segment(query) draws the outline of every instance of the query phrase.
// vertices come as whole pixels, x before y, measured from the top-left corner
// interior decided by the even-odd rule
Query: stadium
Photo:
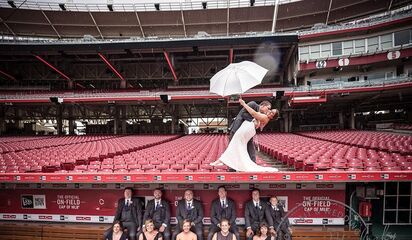
[[[211,215],[212,201],[218,197],[218,186],[225,186],[228,198],[235,202],[235,223],[243,240],[247,231],[246,206],[254,189],[260,189],[261,201],[268,201],[275,195],[286,213],[281,223],[290,225],[292,239],[412,239],[412,142],[412,2],[406,0],[142,0],[7,0],[0,3],[0,239],[101,239],[114,220],[118,202],[128,187],[134,188],[134,196],[142,202],[143,214],[156,189],[161,189],[164,199],[170,203],[170,223],[172,231],[178,227],[178,202],[183,201],[188,188],[201,203],[204,214],[202,221],[205,240],[213,219]],[[267,101],[280,112],[278,118],[270,122],[253,137],[257,165],[276,168],[277,172],[233,171],[226,165],[212,165],[229,146],[230,127],[243,107],[238,102],[239,95],[247,102]],[[267,70],[257,85],[237,94],[217,94],[211,91],[211,79],[230,65],[250,61]]]

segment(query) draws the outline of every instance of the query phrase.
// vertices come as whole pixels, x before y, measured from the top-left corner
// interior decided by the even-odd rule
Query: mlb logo
[[[16,181],[20,181],[21,179],[21,177],[19,176],[15,176],[15,179]]]
[[[131,176],[125,176],[122,178],[126,181],[130,181],[131,180]]]
[[[47,180],[46,179],[46,176],[40,176],[40,180],[43,181]]]
[[[225,180],[225,176],[221,175],[218,175],[217,178],[219,180],[223,180],[221,181]]]
[[[258,179],[257,175],[253,175],[248,177],[250,178],[248,179],[253,180],[257,180]]]
[[[283,175],[283,179],[286,180],[290,180],[290,175]]]
[[[99,181],[101,180],[101,176],[96,176],[95,175],[94,180]]]
[[[161,176],[154,176],[154,180],[159,181],[161,180]]]
[[[323,180],[321,179],[323,179],[323,175],[315,175],[315,179]]]
[[[389,179],[389,174],[382,174],[381,177],[383,179]]]
[[[349,173],[348,178],[352,180],[356,180],[356,174],[350,174]]]
[[[328,224],[328,219],[322,219],[322,224]]]
[[[28,219],[28,215],[23,215],[23,219],[26,220]]]
[[[66,180],[68,181],[72,181],[73,180],[73,176],[66,176]]]
[[[64,221],[65,219],[64,215],[61,215],[60,218],[61,221]]]
[[[191,181],[193,180],[193,176],[189,175],[190,176],[185,176],[185,179]]]
[[[100,216],[99,217],[99,222],[104,222],[104,217]]]

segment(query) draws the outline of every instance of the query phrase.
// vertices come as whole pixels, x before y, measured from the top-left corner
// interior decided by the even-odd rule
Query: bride
[[[227,148],[217,161],[210,163],[210,165],[215,166],[227,165],[229,167],[237,171],[244,172],[276,172],[279,170],[276,168],[269,167],[265,167],[258,165],[252,161],[247,151],[247,144],[250,139],[256,134],[256,128],[262,130],[268,123],[271,119],[276,118],[279,114],[278,110],[274,109],[270,110],[267,114],[257,112],[246,104],[244,100],[239,99],[240,104],[251,114],[254,119],[251,121],[244,121],[240,127],[235,133]]]

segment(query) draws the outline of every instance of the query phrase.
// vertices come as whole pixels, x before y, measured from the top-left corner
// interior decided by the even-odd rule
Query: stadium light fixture
[[[155,3],[154,5],[156,10],[159,11],[160,11],[160,4],[159,3]]]
[[[66,11],[67,10],[64,3],[60,3],[59,6],[60,7],[62,11]]]
[[[250,0],[250,6],[253,7],[255,3],[255,0]]]
[[[107,6],[109,10],[109,11],[113,12],[114,11],[113,8],[113,4],[108,4]]]
[[[203,9],[207,9],[207,2],[202,2],[202,5]]]
[[[12,0],[8,1],[8,4],[13,8],[17,8],[14,2],[15,1],[10,1]]]

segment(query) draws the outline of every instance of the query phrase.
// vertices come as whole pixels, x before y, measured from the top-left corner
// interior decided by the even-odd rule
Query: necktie
[[[126,203],[127,206],[129,206],[129,200],[127,200]]]
[[[191,208],[191,203],[188,203],[188,210],[192,209]]]
[[[258,211],[259,207],[259,205],[260,204],[256,203],[255,207]]]
[[[155,209],[156,211],[159,207],[159,203],[160,202],[156,201]]]
[[[222,204],[222,208],[225,208],[225,201],[223,199]]]

